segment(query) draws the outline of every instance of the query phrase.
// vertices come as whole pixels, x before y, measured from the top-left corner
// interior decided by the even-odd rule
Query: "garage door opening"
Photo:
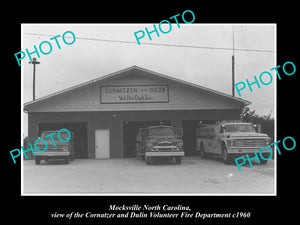
[[[184,120],[186,121],[182,121],[183,135],[184,151],[186,156],[194,156],[199,155],[197,151],[196,150],[196,128],[199,127],[198,122],[199,124],[199,120],[195,121],[196,120]]]
[[[186,120],[182,121],[183,134],[184,150],[186,156],[196,156],[200,155],[200,151],[196,151],[197,147],[196,133],[196,129],[200,126],[200,123],[204,124],[209,123],[214,123],[217,121],[211,120],[202,120],[198,119],[200,120]]]
[[[139,128],[144,128],[148,126],[157,126],[161,124],[170,126],[171,125],[171,121],[123,121],[123,154],[124,158],[136,157],[136,135],[138,131]]]
[[[74,155],[75,159],[86,159],[88,158],[87,141],[87,123],[40,123],[38,126],[38,136],[41,136],[42,131],[53,130],[59,130],[63,128],[65,128],[74,133],[74,138],[73,136],[74,142]]]

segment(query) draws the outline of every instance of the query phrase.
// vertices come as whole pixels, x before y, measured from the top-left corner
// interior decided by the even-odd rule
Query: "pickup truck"
[[[68,164],[70,160],[73,161],[74,159],[74,149],[73,136],[74,136],[72,132],[70,132],[71,136],[70,138],[68,132],[64,131],[58,131],[54,130],[56,131],[43,131],[41,135],[41,139],[44,139],[47,143],[47,150],[42,152],[36,151],[35,152],[35,163],[39,165],[42,159],[43,160],[47,161],[50,159],[63,159],[66,165],[67,164]],[[50,133],[51,134],[55,132],[56,134],[59,132],[60,139],[64,140],[71,139],[67,142],[63,142],[59,139],[57,135],[52,135],[53,141],[49,137]],[[45,149],[45,145],[42,141],[43,144],[37,144],[38,149]],[[55,143],[52,142],[54,141]]]

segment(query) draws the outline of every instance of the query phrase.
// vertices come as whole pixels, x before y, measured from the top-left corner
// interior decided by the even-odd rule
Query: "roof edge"
[[[218,95],[243,103],[245,107],[246,106],[250,104],[251,104],[251,102],[237,97],[234,97],[225,93],[221,92],[205,87],[195,84],[176,78],[166,75],[147,69],[134,65],[133,66],[114,72],[105,75],[85,82],[65,89],[60,91],[58,91],[40,98],[24,103],[24,109],[28,106],[56,96],[70,92],[80,88],[82,88],[95,83],[121,74],[132,69],[136,69],[149,73],[154,74],[154,75],[159,77],[177,82],[185,85],[190,86],[210,92],[216,95]]]
[[[163,77],[163,78],[172,80],[179,83],[184,84],[188,86],[192,86],[196,88],[202,89],[205,91],[211,92],[217,95],[220,95],[224,97],[234,99],[232,100],[239,101],[245,103],[245,105],[247,105],[251,104],[251,102],[243,99],[242,98],[234,97],[225,93],[212,89],[202,86],[186,81],[176,78],[169,76],[153,71],[143,68],[135,66],[136,67],[139,69],[149,73],[152,73],[158,76]]]
[[[24,103],[24,106],[27,106],[47,99],[53,97],[63,94],[67,93],[76,89],[78,89],[94,83],[108,78],[113,76],[127,71],[137,66],[132,66],[112,73],[107,74],[103,76],[99,77],[95,79],[92,79],[83,83],[76,85],[73,86],[60,91],[55,92],[51,94],[44,96],[35,100],[34,100]]]

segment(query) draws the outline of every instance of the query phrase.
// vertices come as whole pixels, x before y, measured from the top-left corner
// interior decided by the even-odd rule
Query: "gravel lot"
[[[191,194],[211,195],[216,194],[275,194],[274,183],[274,161],[270,160],[266,165],[255,164],[252,168],[248,165],[242,166],[242,170],[240,173],[235,165],[224,165],[221,159],[216,158],[206,159],[202,159],[199,157],[183,157],[182,164],[178,165],[168,161],[162,161],[158,162],[154,165],[146,165],[144,161],[140,161],[134,158],[101,160],[91,159],[76,159],[68,165],[58,161],[51,161],[47,162],[43,161],[41,165],[35,165],[34,160],[23,160],[23,195],[42,194],[78,194],[82,195],[87,194]]]

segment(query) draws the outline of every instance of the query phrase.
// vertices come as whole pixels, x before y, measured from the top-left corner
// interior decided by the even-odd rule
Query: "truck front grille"
[[[171,142],[170,142],[164,141],[166,142],[160,142],[159,141],[158,146],[170,146],[175,145]]]
[[[158,148],[157,150],[161,152],[169,152],[173,150],[172,148]]]
[[[53,148],[49,147],[51,148],[47,148],[47,151],[52,152],[60,152],[64,150],[61,148]]]
[[[235,140],[234,142],[234,146],[237,147],[262,147],[266,146],[266,141],[263,139],[241,139],[239,140]]]
[[[158,145],[153,148],[156,150],[162,152],[168,152],[176,150],[176,146],[173,145],[167,146]]]

